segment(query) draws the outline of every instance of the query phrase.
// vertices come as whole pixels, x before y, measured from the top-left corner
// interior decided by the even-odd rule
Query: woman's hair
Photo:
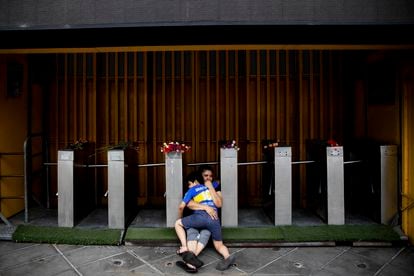
[[[198,171],[194,171],[190,173],[185,177],[185,183],[191,182],[195,182],[196,180],[200,183],[203,183],[203,179],[200,172]]]

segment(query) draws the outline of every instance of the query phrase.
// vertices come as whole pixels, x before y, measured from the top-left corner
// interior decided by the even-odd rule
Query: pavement
[[[211,275],[355,275],[387,275],[410,276],[414,275],[414,247],[409,246],[384,247],[327,246],[323,247],[298,247],[294,246],[257,248],[245,247],[229,247],[230,253],[236,257],[235,264],[223,272],[216,270],[215,267],[221,258],[212,247],[207,247],[199,256],[205,265],[198,270],[198,274]],[[101,275],[184,275],[188,274],[176,266],[175,262],[182,259],[175,252],[178,247],[143,246],[126,244],[121,246],[90,246],[55,244],[16,243],[11,241],[0,241],[0,276],[11,275]]]

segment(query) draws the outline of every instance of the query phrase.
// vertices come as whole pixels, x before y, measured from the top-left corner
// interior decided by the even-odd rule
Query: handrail
[[[24,155],[24,152],[0,152],[0,157],[3,156],[13,156]],[[12,199],[24,199],[24,196],[1,196],[0,194],[0,201],[3,199],[9,200]],[[0,220],[1,220],[6,224],[9,226],[13,226],[13,225],[0,211]],[[24,173],[23,175],[1,175],[0,173],[0,178],[9,178],[20,177],[24,177]]]
[[[29,158],[29,154],[31,150],[29,152],[28,145],[32,138],[37,137],[42,137],[44,133],[34,133],[29,135],[28,135],[25,140],[23,145],[24,159],[24,195],[25,215],[25,220],[24,218],[25,223],[28,223],[29,219],[29,212],[28,208],[29,203],[28,196],[29,190],[28,192],[29,184],[29,178],[28,173],[29,167],[31,168],[28,163]]]

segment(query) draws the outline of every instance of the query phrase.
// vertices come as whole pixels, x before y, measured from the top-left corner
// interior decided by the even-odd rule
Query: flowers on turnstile
[[[139,147],[136,145],[136,141],[135,143],[130,141],[120,141],[118,144],[109,146],[107,147],[109,151],[110,150],[117,150],[115,149],[123,150],[130,149],[138,151]]]
[[[190,150],[191,147],[184,144],[185,143],[174,142],[170,142],[168,143],[164,142],[161,148],[161,152],[165,153],[166,154],[171,152],[184,153]]]
[[[240,149],[237,145],[235,140],[231,140],[229,141],[225,141],[221,142],[221,148],[224,149],[234,149],[238,151]]]
[[[69,144],[68,149],[77,150],[83,150],[85,146],[89,143],[86,139],[81,139],[77,140],[73,143]]]
[[[279,143],[277,142],[273,142],[275,143],[270,143],[266,145],[265,144],[263,148],[265,149],[269,149],[274,148],[279,146]]]
[[[335,140],[331,139],[330,138],[327,142],[328,146],[331,147],[339,146],[339,145]]]

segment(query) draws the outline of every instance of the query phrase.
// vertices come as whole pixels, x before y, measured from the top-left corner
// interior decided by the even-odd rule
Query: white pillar
[[[182,200],[183,194],[183,182],[182,153],[178,152],[172,152],[165,154],[165,166],[166,188],[166,227],[174,227],[175,222],[178,218],[178,206]]]
[[[58,173],[57,177],[58,181],[58,227],[74,227],[75,216],[74,211],[74,150],[58,150]]]
[[[108,227],[112,229],[125,229],[125,165],[124,150],[109,150],[107,155],[108,159]]]
[[[237,226],[238,224],[238,192],[237,159],[237,150],[232,148],[222,149],[221,147],[220,152],[220,161],[221,183],[221,189],[223,198],[222,215],[222,226],[228,227]]]
[[[275,182],[275,225],[292,225],[292,176],[291,147],[275,147],[274,152]]]
[[[397,182],[398,184],[397,151],[397,145],[390,145],[386,146],[380,146],[381,160],[381,214],[381,224],[389,224],[398,212],[398,189]]]
[[[337,225],[341,225],[345,224],[344,192],[344,168],[343,151],[343,147],[338,146],[336,147],[326,147],[327,159],[327,202],[328,224]]]

